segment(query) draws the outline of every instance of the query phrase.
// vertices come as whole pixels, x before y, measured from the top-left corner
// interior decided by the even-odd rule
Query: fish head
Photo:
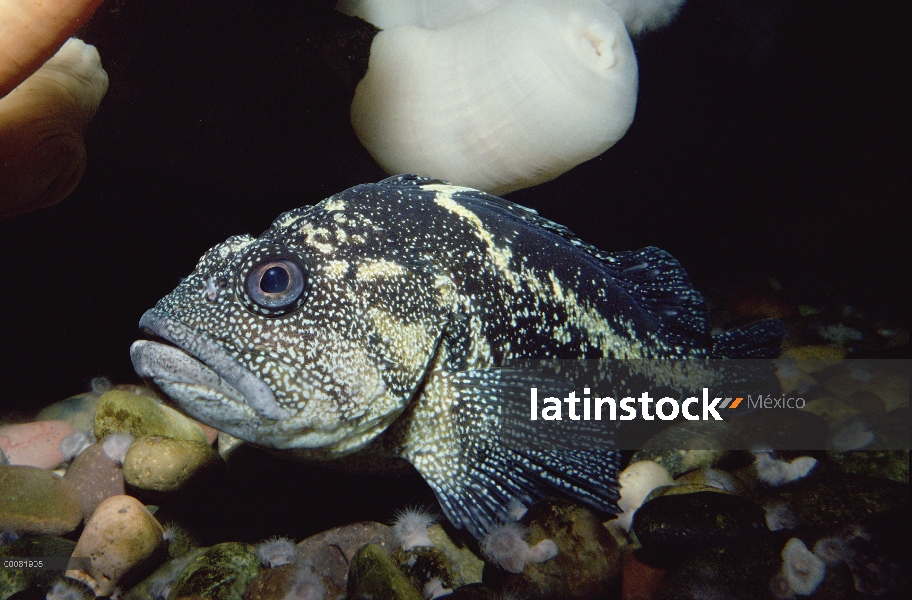
[[[205,423],[251,443],[275,449],[292,449],[317,458],[331,458],[358,450],[380,435],[404,410],[419,387],[439,347],[448,316],[449,282],[435,274],[427,259],[403,242],[403,234],[332,198],[318,205],[284,213],[261,237],[235,236],[207,251],[191,275],[141,317],[140,327],[156,339],[135,341],[130,352],[137,374],[152,380],[187,413]]]

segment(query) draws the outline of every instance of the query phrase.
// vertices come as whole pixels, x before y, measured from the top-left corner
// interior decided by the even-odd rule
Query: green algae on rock
[[[171,408],[162,404],[151,398],[121,390],[111,390],[102,395],[95,413],[94,432],[96,439],[102,440],[111,433],[127,433],[136,438],[144,436],[155,435],[206,443],[206,436],[198,424]]]
[[[884,478],[901,483],[909,484],[909,471],[910,463],[909,450],[870,450],[864,449],[844,452],[828,451],[827,456],[836,463],[845,473],[859,475],[867,475]]]
[[[565,600],[611,597],[619,595],[621,566],[618,545],[597,516],[589,509],[564,500],[550,498],[532,506],[520,522],[528,530],[527,541],[530,547],[550,539],[559,549],[557,555],[547,561],[527,564],[522,573],[509,573],[486,565],[484,575],[485,585],[514,593],[519,597],[535,600],[558,598]]]
[[[212,600],[241,600],[249,583],[261,570],[260,561],[247,544],[235,542],[225,542],[214,546],[193,557],[174,582],[169,595],[169,599],[193,598],[197,597]]]
[[[447,531],[439,524],[433,524],[428,529],[428,536],[434,547],[444,553],[455,566],[457,575],[457,584],[461,586],[481,582],[485,562],[469,549],[464,543],[456,541],[448,535]]]
[[[41,535],[26,535],[8,545],[0,545],[0,558],[56,557],[67,558],[71,556],[75,546],[75,542],[60,537]],[[49,586],[58,576],[58,572],[26,569],[0,569],[0,598],[8,598],[17,592],[40,586]]]
[[[351,598],[368,597],[378,600],[423,600],[423,596],[412,584],[406,576],[401,573],[398,567],[387,555],[383,548],[375,544],[366,544],[356,552],[350,566],[348,580],[348,593]]]

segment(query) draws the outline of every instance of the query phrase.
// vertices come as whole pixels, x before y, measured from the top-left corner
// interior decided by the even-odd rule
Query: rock
[[[359,548],[367,543],[379,546],[385,552],[391,551],[396,545],[391,527],[380,523],[366,521],[334,528],[312,536],[298,543],[298,550],[303,562],[313,566],[314,570],[327,578],[327,595],[334,598],[333,594],[343,594],[347,588],[349,566]]]
[[[260,562],[248,545],[235,542],[227,542],[213,546],[192,558],[174,582],[168,600],[188,600],[202,598],[209,600],[241,600],[249,584],[260,571]]]
[[[771,585],[781,566],[781,551],[785,541],[782,537],[775,534],[759,532],[749,544],[709,549],[702,552],[683,557],[679,563],[666,573],[654,596],[653,600],[692,600],[696,598],[735,598],[747,600],[774,600]]]
[[[347,589],[349,596],[356,598],[367,597],[377,600],[423,600],[423,596],[399,570],[397,566],[387,555],[383,548],[375,544],[366,544],[357,551],[352,560],[349,571]]]
[[[564,600],[612,597],[620,594],[620,553],[616,542],[592,511],[569,502],[555,499],[546,499],[530,508],[521,521],[528,531],[526,540],[531,548],[545,540],[551,540],[558,548],[557,556],[543,562],[528,563],[521,574],[508,573],[487,565],[484,574],[484,583],[490,587],[505,590],[523,598],[532,599],[560,598]]]
[[[700,550],[721,545],[732,540],[745,539],[758,532],[767,530],[764,510],[751,500],[710,487],[694,485],[660,487],[654,491],[634,516],[632,530],[643,547],[644,555],[656,566],[666,567],[679,562],[691,554]]]
[[[887,413],[866,413],[856,415],[845,420],[833,427],[827,443],[827,448],[836,451],[869,450],[876,450],[899,451],[908,450],[909,432],[909,408],[900,408]]]
[[[25,465],[49,469],[53,469],[67,459],[60,447],[61,442],[70,435],[75,431],[66,421],[39,421],[21,424],[0,426],[0,447],[11,465]]]
[[[838,363],[845,357],[847,350],[835,346],[819,344],[821,345],[808,345],[795,347],[784,350],[781,354],[782,358],[789,358],[798,360],[797,367],[804,372],[809,373],[819,372]]]
[[[90,392],[77,395],[55,403],[41,410],[36,417],[36,421],[61,420],[67,422],[74,430],[89,433],[94,431],[94,415],[99,402],[100,394]]]
[[[846,400],[851,406],[862,413],[882,413],[886,412],[886,407],[882,399],[872,392],[862,390],[852,393]]]
[[[30,466],[0,466],[0,510],[0,531],[12,530],[21,533],[34,533],[54,535],[64,534],[74,530],[79,524],[82,518],[82,506],[77,492],[64,480],[50,471]]]
[[[795,519],[795,528],[832,533],[849,524],[874,514],[888,511],[909,504],[909,486],[894,481],[861,475],[847,475],[835,472],[798,480],[784,485],[772,491],[764,504],[780,503],[786,506]]]
[[[733,476],[729,472],[715,469],[702,469],[698,471],[692,471],[676,479],[674,483],[680,485],[693,484],[715,488],[724,491],[742,495],[745,491],[743,482]]]
[[[202,430],[206,438],[207,443],[211,445],[215,444],[217,441],[220,433],[218,430],[198,421],[193,420]]]
[[[691,600],[696,597],[711,598],[735,598],[747,600],[768,600],[809,597],[832,600],[847,600],[857,598],[851,576],[846,568],[827,568],[821,580],[818,559],[809,552],[801,539],[763,531],[752,537],[749,543],[735,543],[694,554],[666,573],[653,600]]]
[[[484,585],[476,583],[463,586],[457,589],[450,595],[445,596],[446,600],[501,600],[505,597],[495,592],[495,591]]]
[[[263,570],[249,583],[243,600],[321,600],[325,598],[334,599],[340,597],[341,593],[327,593],[329,583],[326,578],[315,573],[311,567],[303,564],[290,564]]]
[[[400,571],[407,576],[416,589],[424,590],[432,580],[438,580],[442,588],[454,589],[459,583],[455,564],[438,548],[424,546],[417,546],[404,551],[401,547],[396,547],[390,555],[390,559],[399,566]]]
[[[131,496],[121,495],[109,498],[101,503],[87,523],[77,543],[73,556],[91,558],[91,565],[88,571],[71,570],[66,572],[67,576],[89,585],[99,596],[110,595],[115,589],[125,587],[135,582],[152,570],[156,562],[164,557],[163,528],[144,505]]]
[[[621,600],[651,600],[659,586],[665,571],[649,565],[638,558],[638,551],[625,555],[623,562],[622,587]]]
[[[466,585],[482,582],[484,562],[462,542],[453,540],[441,525],[435,524],[428,528],[428,535],[434,547],[443,552],[455,566],[457,585],[461,587]]]
[[[19,592],[24,592],[31,587],[31,572],[23,570],[4,569],[0,571],[0,597],[7,599],[11,598]],[[2,548],[0,548],[0,557],[6,556],[2,554]],[[42,595],[36,597],[43,600]]]
[[[92,515],[97,507],[107,498],[125,494],[123,474],[120,465],[106,454],[101,444],[94,444],[77,456],[69,466],[64,477],[65,481],[69,482],[78,494],[81,500],[83,515],[83,519],[87,521]]]
[[[777,368],[776,375],[779,380],[782,392],[788,396],[801,396],[801,394],[807,393],[813,386],[817,385],[816,379],[812,376],[799,368],[799,363],[796,359],[782,358],[776,361]]]
[[[206,436],[198,424],[171,408],[151,398],[126,391],[114,389],[101,396],[95,415],[94,432],[96,438],[101,441],[110,433],[128,433],[135,438],[146,436],[161,436],[177,439],[207,443]]]
[[[858,414],[860,412],[846,401],[831,397],[822,397],[807,402],[803,410],[813,414],[821,418],[830,427],[835,427],[840,423]]]
[[[0,545],[0,557],[10,557],[29,558],[50,557],[69,558],[72,554],[75,547],[75,542],[59,537],[39,535],[27,535],[7,546]],[[11,593],[4,582],[9,582],[11,574],[18,573],[19,577],[13,576],[12,579],[28,583],[23,587],[18,587],[19,590],[40,586],[49,587],[60,575],[60,571],[42,570],[6,570],[0,569],[0,598],[5,598]]]
[[[752,413],[737,417],[729,420],[741,439],[746,449],[754,450],[758,449],[793,450],[820,450],[824,448],[828,432],[827,421],[816,414],[799,410],[775,410],[758,410]]]
[[[828,451],[827,456],[837,464],[844,473],[857,475],[868,475],[907,484],[909,483],[909,473],[910,459],[908,450],[858,450],[844,452]]]
[[[169,592],[174,582],[181,573],[194,558],[203,553],[205,549],[195,548],[180,557],[170,560],[159,567],[145,579],[136,585],[124,596],[123,600],[167,600]]]
[[[884,404],[887,411],[909,406],[909,374],[896,371],[876,368],[871,368],[864,377],[857,369],[841,370],[825,378],[822,385],[834,396],[841,399],[847,400],[859,392],[869,392],[878,397]]]
[[[180,490],[188,490],[207,483],[224,474],[226,467],[217,452],[206,441],[193,441],[157,436],[150,436],[137,439],[130,448],[124,461],[123,474],[125,481],[130,485],[140,490],[156,492],[172,492]]]
[[[726,422],[712,421],[675,423],[650,439],[632,456],[631,463],[650,460],[663,466],[674,479],[690,471],[717,466],[732,456],[731,451],[743,447],[735,429]]]

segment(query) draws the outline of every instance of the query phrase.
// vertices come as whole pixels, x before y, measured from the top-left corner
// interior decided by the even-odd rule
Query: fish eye
[[[307,276],[301,265],[289,258],[271,258],[260,263],[253,267],[248,273],[245,284],[245,291],[250,300],[268,314],[283,314],[298,307],[307,283]]]

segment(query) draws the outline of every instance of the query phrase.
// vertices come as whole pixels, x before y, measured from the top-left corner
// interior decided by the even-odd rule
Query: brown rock
[[[96,443],[85,450],[76,457],[68,468],[64,479],[72,485],[79,495],[82,503],[83,519],[87,521],[92,515],[97,507],[107,498],[125,493],[123,472],[120,465],[106,454],[101,444]]]
[[[12,530],[21,533],[33,533],[59,535],[73,531],[79,524],[82,518],[82,506],[77,492],[64,480],[50,471],[30,466],[0,466],[0,531]]]
[[[655,595],[665,571],[651,566],[638,559],[635,552],[625,556],[623,563],[622,600],[649,600]]]
[[[314,571],[326,577],[328,597],[332,598],[346,591],[349,565],[357,550],[365,544],[378,544],[388,553],[396,546],[391,527],[380,523],[365,521],[334,528],[307,538],[299,543],[298,548],[304,562],[313,566]]]
[[[109,498],[100,504],[88,522],[76,545],[73,557],[90,557],[92,565],[88,571],[67,571],[66,576],[83,582],[90,586],[99,597],[109,595],[118,587],[123,587],[137,580],[150,571],[163,548],[163,528],[143,504],[131,496],[122,495]]]
[[[337,586],[327,578],[316,574],[310,567],[303,564],[290,564],[263,570],[249,584],[244,596],[244,600],[285,600],[289,598],[307,597],[319,597],[313,593],[309,596],[302,594],[301,585],[310,586],[307,591],[318,592],[321,587],[324,593],[318,596],[322,599],[331,600],[344,596],[344,590],[336,590]]]

